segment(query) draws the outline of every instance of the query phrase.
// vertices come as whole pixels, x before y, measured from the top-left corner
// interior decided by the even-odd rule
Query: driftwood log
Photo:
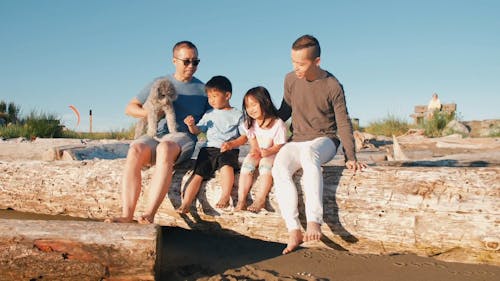
[[[0,219],[0,280],[155,280],[155,263],[159,262],[161,257],[157,257],[157,250],[159,238],[159,227],[155,225],[144,226],[135,224],[110,224],[99,222],[82,221],[30,220]]]
[[[400,253],[413,253],[423,256],[433,256],[443,260],[500,265],[500,167],[413,167],[373,166],[357,174],[338,166],[324,166],[325,187],[324,194],[324,238],[321,243],[305,244],[304,246],[325,246],[360,253],[391,254]],[[120,181],[125,159],[109,160],[63,161],[28,161],[0,162],[0,208],[48,214],[60,214],[97,219],[112,217],[120,215]],[[188,167],[178,167],[174,173],[172,186],[155,219],[156,224],[203,230],[228,232],[274,242],[287,242],[287,233],[272,191],[265,211],[256,214],[249,212],[235,212],[232,207],[223,210],[215,208],[220,192],[217,177],[205,183],[189,215],[179,215],[173,210],[180,205],[180,188],[189,176]],[[141,214],[153,168],[143,171],[143,185],[146,190],[141,196],[135,215]],[[294,178],[300,186],[300,173]],[[237,200],[235,187],[232,200]]]

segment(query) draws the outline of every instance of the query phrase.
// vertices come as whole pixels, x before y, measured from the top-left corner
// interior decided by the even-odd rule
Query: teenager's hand
[[[359,171],[360,171],[368,166],[365,163],[357,161],[352,160],[348,160],[346,163],[346,167],[351,170],[354,170],[354,172]]]

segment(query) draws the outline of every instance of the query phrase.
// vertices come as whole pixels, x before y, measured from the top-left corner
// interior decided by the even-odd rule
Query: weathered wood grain
[[[155,280],[155,265],[160,262],[161,256],[157,256],[157,250],[159,238],[159,227],[155,225],[146,226],[134,224],[110,224],[99,222],[82,221],[30,220],[0,219],[0,280]]]
[[[324,238],[321,243],[308,244],[304,246],[327,246],[359,253],[370,253],[385,254],[409,252],[424,256],[434,256],[445,260],[500,265],[500,167],[409,167],[373,166],[362,172],[355,174],[340,167],[326,166],[324,170],[325,187],[324,194],[325,223],[322,227]],[[124,159],[117,160],[61,161],[50,162],[32,161],[0,162],[0,208],[49,214],[64,214],[81,217],[101,219],[120,215],[120,181]],[[246,212],[235,212],[232,207],[222,210],[214,207],[220,195],[217,177],[205,183],[190,214],[181,216],[173,210],[180,205],[180,184],[188,178],[186,167],[176,170],[171,188],[155,219],[157,224],[212,231],[224,231],[269,241],[286,242],[287,233],[272,191],[269,196],[268,209],[257,214]],[[154,167],[143,172],[143,186],[148,187]],[[135,214],[140,215],[145,199],[142,193]],[[232,199],[236,201],[236,187]],[[300,173],[295,181],[300,184]]]

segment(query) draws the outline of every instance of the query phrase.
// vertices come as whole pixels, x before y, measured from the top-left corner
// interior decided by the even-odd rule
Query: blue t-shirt
[[[246,134],[244,129],[242,112],[238,109],[232,108],[233,109],[225,110],[213,109],[206,112],[197,124],[199,130],[206,133],[207,142],[203,146],[220,148],[223,143],[237,138],[241,135],[245,135]]]
[[[204,113],[211,108],[208,101],[205,91],[205,87],[204,83],[194,77],[188,82],[177,81],[172,74],[164,77],[159,77],[155,79],[144,88],[136,97],[141,103],[145,102],[149,95],[150,89],[155,82],[160,79],[167,78],[173,85],[178,95],[177,99],[173,103],[176,116],[177,130],[180,132],[185,132],[190,133],[183,120],[189,115],[192,115],[195,119],[196,122],[200,120]],[[158,123],[158,127],[157,136],[162,136],[168,133],[168,127],[166,126],[166,122],[163,117]],[[197,139],[195,135],[190,134],[194,142]]]

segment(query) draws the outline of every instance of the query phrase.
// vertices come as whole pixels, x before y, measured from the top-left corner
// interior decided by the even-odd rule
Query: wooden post
[[[92,110],[90,110],[89,113],[89,127],[90,125],[89,130],[89,132],[92,133],[92,125],[93,119],[92,114]]]

